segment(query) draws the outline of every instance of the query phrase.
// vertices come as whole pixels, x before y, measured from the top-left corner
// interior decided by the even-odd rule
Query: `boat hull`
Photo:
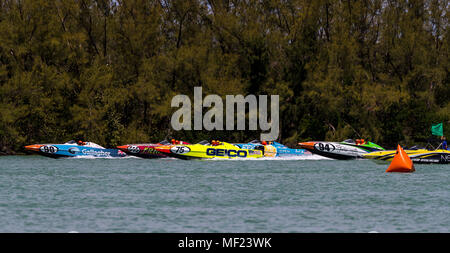
[[[126,144],[128,145],[119,146],[117,147],[128,155],[134,156],[142,158],[151,159],[163,158],[168,157],[167,155],[156,150],[155,147],[159,146],[163,146],[160,144]]]
[[[237,159],[254,158],[258,158],[263,157],[263,152],[260,150],[256,150],[242,149],[232,144],[226,143],[222,143],[219,145],[214,146],[210,145],[195,144],[189,145],[167,145],[163,146],[155,147],[156,150],[165,154],[171,157],[187,160],[198,159]]]
[[[58,144],[36,144],[34,145],[30,145],[25,147],[26,150],[30,152],[48,157],[54,158],[77,157],[91,157],[102,158],[121,157],[125,157],[127,154],[118,149],[108,149],[92,147],[88,147],[76,145]]]
[[[251,143],[239,143],[234,145],[236,145],[243,149],[257,149],[262,147],[264,151],[264,156],[267,157],[295,157],[299,156],[312,155],[310,154],[312,153],[307,150],[303,149],[295,149],[287,147],[279,143],[274,142],[273,144],[267,144],[267,145]]]
[[[405,150],[406,153],[414,163],[419,164],[450,164],[450,151],[446,150],[436,150],[432,151],[426,150]],[[364,158],[371,159],[382,162],[388,162],[392,161],[395,155],[396,151],[394,150],[388,150],[386,151],[372,152],[364,155]]]
[[[308,150],[312,153],[315,154],[334,159],[343,160],[349,160],[353,159],[364,158],[363,155],[379,149],[368,146],[347,143],[339,142],[331,142],[313,141],[311,142],[305,142],[299,143],[300,147]]]

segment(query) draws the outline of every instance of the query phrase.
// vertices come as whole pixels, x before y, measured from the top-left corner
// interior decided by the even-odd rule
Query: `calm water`
[[[319,160],[185,161],[171,159],[159,160],[150,160],[134,158],[120,159],[54,159],[38,156],[9,156],[0,158],[0,232],[250,232],[450,232],[450,165],[416,165],[416,172],[411,174],[388,174],[384,172],[388,165],[365,160],[349,161]]]

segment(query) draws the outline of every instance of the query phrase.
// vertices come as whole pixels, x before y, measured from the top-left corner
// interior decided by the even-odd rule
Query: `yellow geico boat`
[[[416,150],[405,150],[406,153],[414,163],[433,164],[431,163],[442,164],[450,164],[450,151],[441,149],[433,150],[432,151],[424,149],[418,149]],[[391,161],[396,153],[396,150],[389,150],[385,151],[380,151],[368,153],[363,155],[364,158],[373,159],[377,161]]]
[[[250,149],[242,149],[235,145],[229,143],[216,141],[211,144],[207,141],[201,141],[200,143],[193,144],[167,145],[155,147],[156,150],[165,154],[168,156],[174,157],[182,159],[204,159],[219,158],[223,159],[246,158],[260,158],[264,155],[262,150]]]

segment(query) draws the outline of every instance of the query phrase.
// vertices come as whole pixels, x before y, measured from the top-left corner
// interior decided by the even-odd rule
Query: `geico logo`
[[[210,156],[220,156],[239,157],[245,157],[247,156],[247,152],[243,150],[236,151],[236,150],[218,149],[209,148],[206,150],[206,154]]]

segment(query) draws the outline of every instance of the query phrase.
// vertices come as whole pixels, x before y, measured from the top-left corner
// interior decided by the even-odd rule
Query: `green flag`
[[[443,136],[443,123],[439,123],[439,124],[432,125],[431,129],[432,133],[432,135]]]

